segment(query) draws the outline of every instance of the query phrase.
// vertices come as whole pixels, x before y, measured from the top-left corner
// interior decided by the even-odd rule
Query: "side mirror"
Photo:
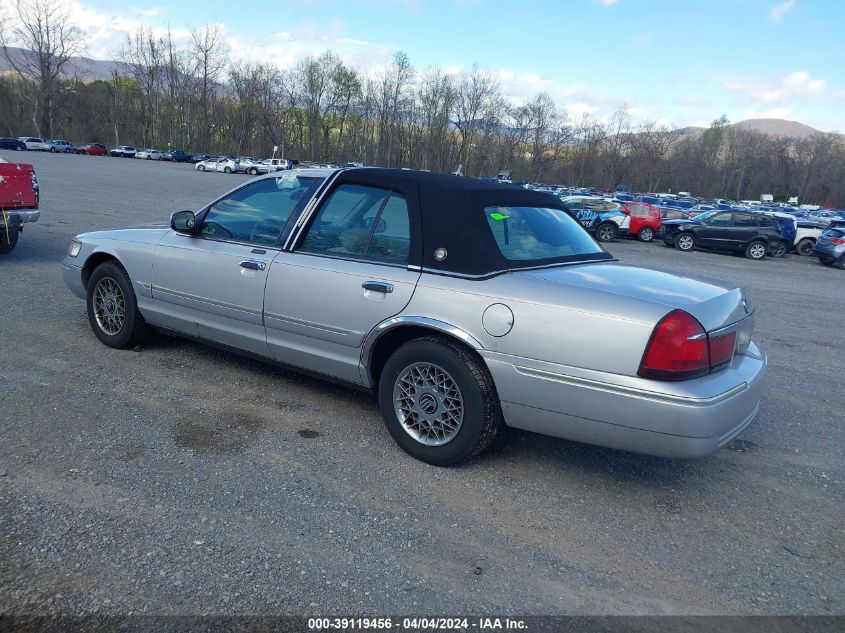
[[[179,233],[186,234],[193,234],[196,223],[196,219],[194,213],[189,210],[185,210],[181,211],[178,211],[171,214],[170,223],[171,229]]]

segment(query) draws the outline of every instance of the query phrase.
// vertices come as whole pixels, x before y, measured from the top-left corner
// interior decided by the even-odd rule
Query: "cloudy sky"
[[[845,22],[845,0],[550,0],[542,1],[454,0],[275,0],[256,2],[173,0],[71,0],[75,20],[89,33],[88,56],[109,59],[128,33],[145,23],[160,30],[169,25],[178,38],[208,21],[222,24],[234,57],[291,66],[300,57],[330,49],[366,72],[383,66],[395,50],[405,50],[417,70],[433,64],[454,73],[478,63],[498,73],[502,91],[518,103],[545,89],[569,113],[605,117],[625,102],[636,119],[651,119],[676,126],[705,125],[724,113],[733,121],[763,117],[794,119],[824,130],[845,132],[845,76],[841,27]]]

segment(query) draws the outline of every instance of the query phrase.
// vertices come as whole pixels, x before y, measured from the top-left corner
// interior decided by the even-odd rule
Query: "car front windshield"
[[[604,252],[577,221],[561,209],[534,207],[493,206],[485,208],[485,214],[499,250],[506,259],[513,262],[539,262],[544,260],[567,259],[576,259],[582,255],[592,255]]]
[[[708,219],[717,213],[716,211],[707,211],[694,216],[690,219],[694,222],[702,222]]]

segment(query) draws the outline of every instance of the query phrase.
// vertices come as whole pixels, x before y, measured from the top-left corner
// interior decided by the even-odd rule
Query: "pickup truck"
[[[40,215],[39,206],[39,187],[33,166],[25,163],[10,163],[0,158],[0,255],[8,254],[15,248],[24,223],[37,221]]]

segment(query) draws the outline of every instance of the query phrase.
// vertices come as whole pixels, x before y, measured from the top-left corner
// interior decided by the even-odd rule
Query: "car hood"
[[[534,288],[550,299],[556,297],[562,303],[567,303],[567,296],[576,289],[588,292],[594,300],[581,299],[611,313],[638,315],[662,316],[674,309],[683,309],[697,318],[708,332],[744,319],[754,311],[746,290],[733,283],[700,277],[682,276],[649,269],[610,263],[596,263],[518,272],[513,274],[535,282],[542,282],[546,289],[545,293],[539,288]]]
[[[77,239],[95,244],[105,241],[116,241],[157,244],[170,229],[169,224],[163,223],[151,224],[85,233],[77,236]]]

